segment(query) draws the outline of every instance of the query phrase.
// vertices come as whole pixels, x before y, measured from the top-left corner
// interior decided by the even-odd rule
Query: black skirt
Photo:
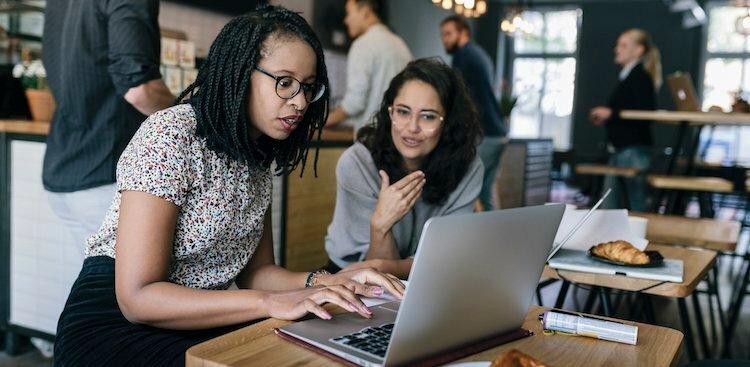
[[[54,366],[184,366],[186,350],[199,343],[237,329],[243,325],[203,330],[170,330],[130,323],[120,311],[115,294],[115,270],[114,259],[104,256],[86,258],[79,275],[72,288],[64,309],[58,322],[54,353]]]

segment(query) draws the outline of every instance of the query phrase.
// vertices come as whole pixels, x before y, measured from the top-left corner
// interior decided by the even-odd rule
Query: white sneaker
[[[45,358],[52,358],[54,354],[54,343],[44,339],[36,338],[30,338],[31,343],[34,345]]]

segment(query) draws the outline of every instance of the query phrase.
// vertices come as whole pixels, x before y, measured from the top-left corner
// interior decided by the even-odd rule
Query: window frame
[[[741,70],[739,87],[742,89],[742,85],[745,77],[750,73],[750,65],[750,36],[746,36],[746,45],[743,51],[732,52],[726,51],[713,52],[708,49],[711,13],[715,8],[734,7],[729,1],[719,0],[709,0],[705,5],[708,21],[708,23],[703,27],[701,40],[702,44],[700,55],[700,63],[699,74],[695,79],[697,92],[700,97],[701,105],[702,109],[705,98],[707,66],[709,61],[713,59],[736,59],[741,61]],[[718,126],[702,129],[699,139],[699,148],[696,154],[696,158],[703,160],[705,159],[710,146],[714,144],[714,139],[709,144],[708,138],[713,136],[715,128],[730,129],[733,136],[732,148],[724,159],[720,164],[739,164],[744,162],[740,156],[742,142],[741,137],[742,133],[742,129],[750,129],[748,126]]]
[[[563,5],[559,6],[543,6],[530,8],[526,10],[542,13],[544,18],[542,31],[542,35],[546,34],[547,27],[546,14],[552,12],[577,11],[576,47],[574,52],[546,52],[546,47],[540,52],[515,52],[515,37],[508,36],[502,30],[500,39],[501,45],[500,50],[505,50],[507,56],[504,60],[501,72],[503,79],[509,83],[511,96],[515,94],[514,75],[514,64],[517,59],[540,59],[544,61],[543,75],[547,74],[547,60],[560,60],[571,58],[575,59],[575,66],[573,88],[573,99],[568,132],[568,143],[564,150],[572,149],[574,125],[573,121],[576,111],[576,102],[578,98],[578,78],[580,65],[579,59],[581,35],[583,16],[583,10],[580,6],[572,5]],[[542,134],[544,130],[545,122],[544,113],[542,113],[542,102],[547,86],[547,78],[543,76],[539,99],[537,107],[540,112],[540,117],[538,121],[538,133],[534,138],[545,138]],[[507,122],[510,134],[513,114]],[[555,136],[547,137],[556,140]]]

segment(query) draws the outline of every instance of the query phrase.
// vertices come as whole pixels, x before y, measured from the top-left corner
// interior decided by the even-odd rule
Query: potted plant
[[[499,103],[500,111],[501,115],[506,126],[509,125],[510,119],[511,114],[513,109],[516,105],[518,100],[518,96],[513,95],[511,89],[508,84],[506,80],[503,80],[501,88],[501,95]]]
[[[41,60],[35,60],[33,61],[25,61],[18,64],[13,68],[13,76],[20,79],[21,83],[24,88],[33,120],[38,121],[51,121],[53,113],[55,109],[55,103],[52,95],[48,88],[47,81],[46,72]]]

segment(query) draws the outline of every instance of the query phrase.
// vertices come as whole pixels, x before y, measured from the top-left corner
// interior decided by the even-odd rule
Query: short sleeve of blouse
[[[117,183],[119,191],[141,191],[167,200],[178,206],[182,206],[191,185],[190,152],[191,143],[194,139],[194,133],[191,128],[192,116],[181,116],[180,110],[174,108],[158,112],[149,117],[141,126],[121,156],[117,168]]]

